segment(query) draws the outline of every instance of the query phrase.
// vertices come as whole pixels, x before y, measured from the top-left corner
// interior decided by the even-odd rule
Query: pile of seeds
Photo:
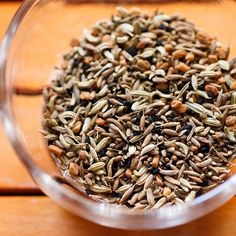
[[[43,131],[51,154],[65,175],[73,180],[73,185],[83,189],[94,199],[127,206],[136,209],[157,209],[162,206],[186,202],[211,189],[223,181],[230,174],[229,166],[235,155],[236,105],[236,60],[227,62],[229,48],[221,44],[214,38],[201,31],[183,17],[178,15],[169,16],[162,13],[156,12],[151,16],[134,9],[130,10],[119,8],[117,14],[110,19],[98,22],[89,29],[85,29],[82,39],[72,39],[71,44],[72,49],[64,56],[62,65],[57,68],[57,78],[44,90]]]

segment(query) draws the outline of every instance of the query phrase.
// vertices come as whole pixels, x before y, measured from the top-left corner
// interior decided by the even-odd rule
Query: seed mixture
[[[169,16],[159,12],[149,15],[135,9],[118,8],[118,12],[109,19],[98,22],[89,29],[85,29],[82,39],[71,39],[71,50],[63,56],[64,61],[61,66],[56,68],[57,76],[48,87],[44,89],[43,130],[50,152],[65,175],[73,179],[73,185],[83,189],[93,199],[126,206],[136,209],[157,209],[165,205],[177,204],[189,201],[223,182],[230,172],[229,166],[235,155],[236,105],[236,60],[227,61],[229,53],[229,48],[197,28],[183,17],[176,14]]]

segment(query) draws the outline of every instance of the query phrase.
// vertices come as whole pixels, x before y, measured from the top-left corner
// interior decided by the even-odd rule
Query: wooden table
[[[4,134],[0,126],[0,154],[1,158],[0,173],[0,235],[6,236],[13,235],[71,235],[115,235],[142,235],[144,232],[127,231],[111,229],[96,225],[77,217],[62,209],[41,193],[31,179],[13,151]],[[204,235],[230,236],[236,235],[236,199],[235,197],[223,206],[212,213],[200,219],[182,226],[167,230],[155,231],[149,231],[144,233],[147,235],[180,235],[184,236],[191,235]],[[0,2],[0,39],[1,39],[11,18],[19,6],[20,3]]]

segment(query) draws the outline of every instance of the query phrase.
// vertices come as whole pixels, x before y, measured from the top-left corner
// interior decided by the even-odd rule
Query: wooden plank
[[[0,193],[3,192],[12,192],[12,190],[17,191],[15,192],[29,191],[37,189],[36,185],[35,185],[20,161],[14,152],[9,143],[3,132],[2,127],[0,127],[0,141],[1,139],[0,146],[0,156],[1,160],[0,171],[1,175],[0,176]]]
[[[28,191],[26,192],[36,191],[37,188],[14,152],[7,139],[3,131],[2,126],[0,126],[0,156],[1,160],[0,171],[1,175],[0,176],[0,192],[23,192]],[[11,19],[18,8],[20,4],[16,2],[0,2],[0,20],[1,24],[0,31],[0,42],[6,30]]]
[[[209,236],[213,235],[222,236],[231,236],[236,235],[236,227],[235,223],[236,217],[236,198],[234,198],[222,207],[210,214],[202,218],[182,226],[166,230],[154,231],[128,231],[106,228],[87,221],[73,215],[62,209],[46,197],[0,197],[0,221],[1,219],[0,235],[9,236],[15,236],[22,235],[26,236],[35,235],[39,236],[44,235],[56,236],[61,235],[68,235],[73,236],[77,235],[90,236],[90,235],[103,236],[107,235],[118,236],[122,234],[124,236],[140,236],[145,234],[147,236],[167,236],[179,236],[177,235],[186,236]]]

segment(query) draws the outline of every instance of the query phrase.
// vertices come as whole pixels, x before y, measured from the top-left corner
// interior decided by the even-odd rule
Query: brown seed
[[[160,157],[159,155],[155,155],[153,159],[151,165],[152,163],[152,167],[157,168],[159,163]]]
[[[187,106],[184,104],[183,104],[178,108],[176,110],[177,112],[181,114],[182,114],[186,113],[187,109]]]
[[[96,120],[96,124],[100,126],[106,126],[106,121],[105,120],[101,118],[97,118]]]
[[[185,60],[190,62],[194,61],[195,57],[193,53],[190,52],[186,54],[185,59]]]
[[[133,174],[133,171],[132,170],[128,168],[125,172],[126,177],[130,178]]]
[[[156,86],[157,89],[161,91],[165,91],[168,87],[168,83],[157,83]]]
[[[236,90],[236,82],[233,82],[230,87],[231,90]]]
[[[189,66],[187,66],[184,62],[183,64],[182,62],[178,64],[175,68],[180,71],[182,72],[186,72],[190,69]]]
[[[178,100],[172,100],[171,105],[172,108],[176,109],[181,107],[182,106],[182,102]]]
[[[88,152],[84,150],[81,150],[79,153],[79,159],[82,160],[87,160],[88,156]]]
[[[179,49],[175,51],[172,53],[172,56],[176,59],[180,59],[186,56],[187,52],[186,51],[182,49]]]
[[[158,69],[162,69],[166,71],[166,69],[167,71],[169,67],[169,63],[167,62],[166,62],[162,63],[162,65],[158,68],[157,66]]]
[[[211,43],[213,39],[213,38],[208,35],[204,32],[198,32],[196,36],[197,39],[202,43],[207,45],[211,45]]]
[[[78,121],[78,123],[77,121],[75,125],[72,129],[72,130],[74,133],[78,133],[80,131],[82,124],[82,122]]]
[[[212,64],[217,62],[218,60],[218,59],[217,55],[209,55],[208,58],[209,63],[213,63]]]
[[[156,67],[157,69],[161,67],[163,63],[162,61],[158,61],[156,64]]]
[[[225,123],[226,121],[226,125],[228,126],[232,126],[236,124],[236,116],[233,116],[231,115],[227,117]]]
[[[73,176],[77,176],[79,173],[79,166],[75,163],[71,162],[69,165],[69,170],[70,174],[75,175]]]
[[[72,38],[70,42],[70,46],[73,47],[79,46],[80,44],[80,40],[76,38]]]
[[[173,46],[170,44],[165,44],[164,47],[167,52],[172,52],[173,50]]]
[[[90,92],[85,92],[84,90],[82,93],[81,91],[80,98],[82,100],[90,100]]]
[[[145,48],[145,44],[144,41],[139,41],[141,42],[138,42],[136,46],[138,50],[139,49],[144,49]]]
[[[229,52],[229,48],[226,46],[223,46],[216,48],[215,52],[219,59],[220,59],[224,60],[228,58]]]
[[[225,84],[226,83],[226,79],[225,81],[224,77],[221,77],[217,79],[217,83],[221,85],[221,84]]]
[[[137,61],[137,65],[145,70],[149,70],[150,68],[150,63],[147,61],[142,59],[138,59]]]
[[[179,113],[182,114],[186,113],[187,109],[187,107],[184,103],[183,105],[182,102],[178,100],[172,100],[171,105],[172,108]]]
[[[176,155],[172,155],[172,159],[173,161],[177,161],[177,159],[178,159]]]
[[[168,187],[164,187],[163,192],[163,196],[166,197],[170,195],[171,193],[171,189]]]
[[[205,87],[205,91],[209,92],[212,96],[217,96],[219,92],[217,88],[213,85],[207,84]]]
[[[59,157],[63,154],[63,150],[58,147],[54,145],[49,145],[48,147],[50,152],[54,154]]]
[[[158,175],[156,175],[156,181],[157,185],[162,187],[164,184],[160,176]]]
[[[193,153],[197,153],[198,151],[198,147],[194,145],[190,145],[190,148],[189,148]]]

